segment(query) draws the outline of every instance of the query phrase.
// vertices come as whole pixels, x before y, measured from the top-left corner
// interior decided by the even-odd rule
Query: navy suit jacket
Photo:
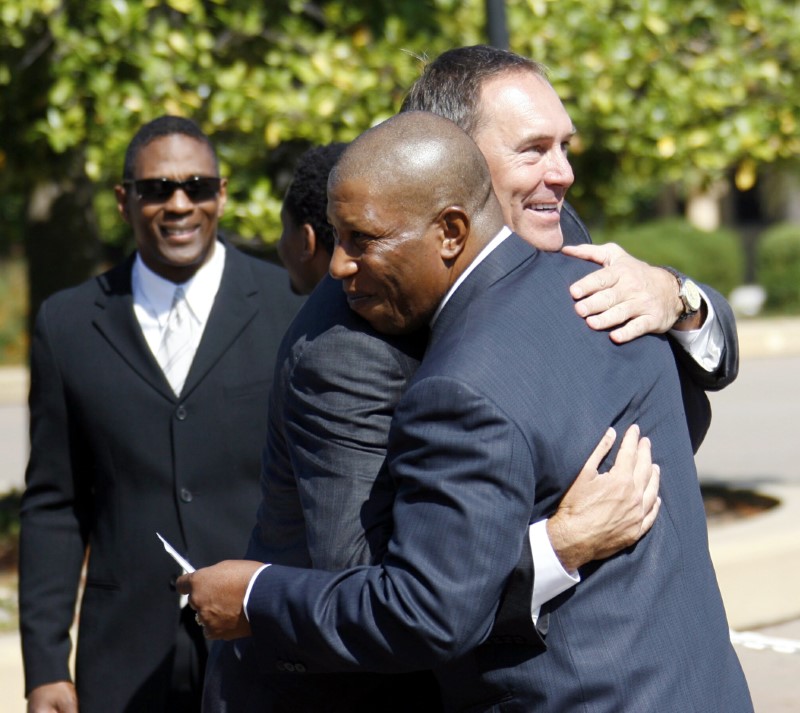
[[[732,309],[727,301],[718,291],[703,283],[702,288],[714,308],[715,314],[723,335],[724,347],[720,364],[714,372],[707,372],[690,356],[680,344],[670,338],[670,343],[679,369],[680,385],[691,436],[694,453],[698,450],[706,434],[711,418],[711,408],[705,392],[720,390],[734,381],[738,374],[739,364],[738,338],[735,319]],[[586,227],[569,204],[565,202],[562,209],[561,222],[565,245],[593,243]]]
[[[178,597],[173,584],[181,570],[165,553],[155,534],[158,530],[199,568],[242,555],[259,498],[259,458],[266,426],[266,406],[279,341],[302,301],[290,293],[286,271],[227,247],[224,274],[181,397],[175,396],[148,346],[134,314],[131,287],[131,259],[100,276],[48,298],[38,314],[32,342],[31,371],[31,452],[21,510],[20,611],[27,690],[52,681],[69,680],[70,628],[73,621],[82,565],[88,550],[88,566],[78,629],[76,680],[81,712],[165,710],[179,621]]]
[[[751,711],[746,684],[729,640],[725,616],[707,548],[706,525],[673,358],[665,337],[648,336],[618,347],[603,333],[592,332],[575,313],[567,286],[595,267],[557,254],[542,254],[513,235],[492,253],[460,287],[435,323],[426,357],[398,405],[390,434],[388,464],[397,488],[393,533],[382,563],[333,573],[272,565],[257,578],[248,609],[258,659],[278,665],[289,661],[294,672],[436,670],[447,710],[549,710],[652,710],[660,701],[677,710]],[[634,547],[612,559],[585,568],[582,583],[549,606],[548,650],[542,653],[534,626],[523,618],[515,635],[488,638],[504,585],[522,553],[520,534],[530,522],[552,512],[610,420],[620,433],[634,421],[654,440],[654,459],[662,465],[662,511],[651,532]]]

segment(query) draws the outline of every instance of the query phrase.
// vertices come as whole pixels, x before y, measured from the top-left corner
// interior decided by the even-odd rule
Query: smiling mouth
[[[362,293],[346,293],[348,304],[352,307],[362,305],[374,296]]]
[[[160,230],[163,236],[168,239],[172,238],[176,238],[178,239],[192,236],[197,232],[198,228],[197,226],[171,227],[162,226]]]
[[[537,203],[526,206],[526,210],[531,210],[535,212],[550,213],[555,212],[559,212],[559,208],[558,204],[548,203]]]

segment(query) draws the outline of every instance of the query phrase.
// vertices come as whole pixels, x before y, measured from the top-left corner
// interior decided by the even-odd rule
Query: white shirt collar
[[[220,285],[225,263],[225,245],[217,240],[211,258],[198,269],[194,276],[182,285],[190,311],[199,324],[204,325],[207,321]],[[145,309],[154,320],[163,328],[171,307],[176,284],[158,275],[145,265],[139,253],[137,252],[132,272],[132,289],[135,304]]]
[[[458,288],[477,266],[512,233],[511,229],[507,226],[503,226],[496,236],[485,246],[468,267],[462,273],[445,295],[434,314],[430,322],[431,328],[446,304]]]

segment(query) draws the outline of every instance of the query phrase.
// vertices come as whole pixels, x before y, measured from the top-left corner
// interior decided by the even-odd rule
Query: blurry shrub
[[[762,234],[757,247],[757,281],[766,289],[766,309],[783,313],[800,313],[800,224],[792,223],[782,223],[769,228]]]
[[[636,257],[652,265],[668,265],[692,277],[695,281],[707,284],[726,295],[743,280],[744,254],[739,238],[732,230],[724,229],[708,232],[696,228],[683,219],[670,218],[631,226],[591,232],[595,243],[614,242]]]
[[[25,263],[22,259],[8,259],[0,261],[0,364],[22,364],[26,362],[28,340],[27,331],[27,283]]]

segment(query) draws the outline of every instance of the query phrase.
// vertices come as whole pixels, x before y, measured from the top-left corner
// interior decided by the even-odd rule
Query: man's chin
[[[528,224],[523,228],[516,231],[522,238],[537,248],[543,251],[554,252],[559,251],[563,245],[563,236],[560,224],[551,224],[546,225]]]
[[[366,310],[362,312],[354,309],[354,311],[366,321],[376,332],[386,335],[397,335],[408,334],[416,330],[414,326],[406,322],[399,322],[383,314],[377,314]]]

